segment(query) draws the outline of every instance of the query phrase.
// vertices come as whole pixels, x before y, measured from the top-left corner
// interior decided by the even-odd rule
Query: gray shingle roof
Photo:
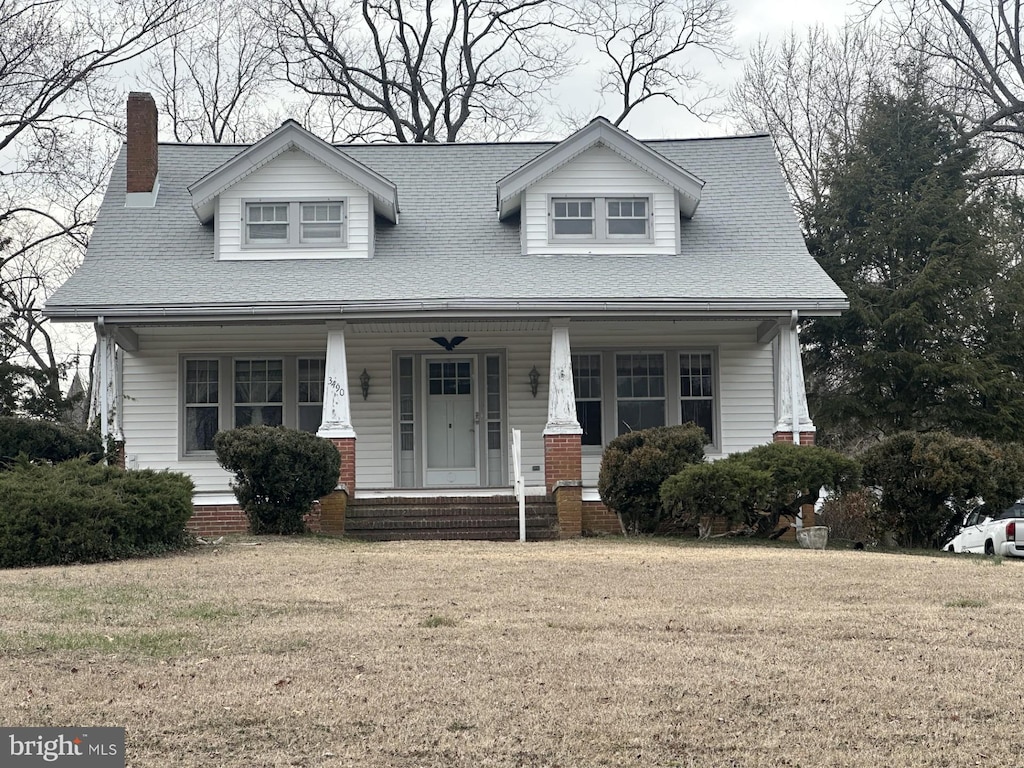
[[[60,318],[107,316],[125,319],[165,310],[170,313],[268,310],[300,307],[329,316],[358,309],[366,314],[423,306],[538,308],[627,303],[669,308],[736,305],[737,311],[797,308],[808,314],[843,307],[845,295],[807,253],[768,136],[647,142],[651,148],[706,181],[701,204],[693,220],[683,220],[682,254],[670,256],[522,256],[517,217],[499,223],[495,208],[495,182],[552,146],[548,143],[344,146],[342,151],[396,183],[402,212],[398,226],[378,224],[373,259],[242,261],[214,261],[213,228],[197,220],[187,187],[241,151],[239,146],[160,144],[160,193],[155,208],[124,208],[125,151],[117,160],[84,263],[47,303],[47,313]]]

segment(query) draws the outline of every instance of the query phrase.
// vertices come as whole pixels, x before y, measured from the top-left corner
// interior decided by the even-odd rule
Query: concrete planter
[[[796,534],[799,545],[804,548],[825,550],[827,543],[829,530],[827,526],[811,526],[798,530]]]

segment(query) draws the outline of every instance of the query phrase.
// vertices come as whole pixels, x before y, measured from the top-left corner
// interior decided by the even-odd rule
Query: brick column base
[[[340,454],[341,462],[339,473],[339,485],[345,489],[350,496],[354,496],[356,476],[355,470],[356,438],[329,438]]]
[[[545,485],[548,492],[553,494],[556,483],[560,481],[573,481],[578,483],[582,480],[581,447],[581,436],[577,434],[561,435],[544,435],[544,461]]]
[[[815,432],[799,432],[799,444],[806,446],[815,444]],[[780,442],[793,443],[793,433],[788,431],[786,432],[775,432],[773,436],[773,442]]]
[[[345,531],[345,519],[349,495],[344,491],[338,490],[320,499],[320,532],[335,535],[343,535]]]
[[[582,495],[582,484],[578,481],[558,481],[553,491],[558,519],[559,538],[564,539],[582,536],[582,518],[583,514]]]

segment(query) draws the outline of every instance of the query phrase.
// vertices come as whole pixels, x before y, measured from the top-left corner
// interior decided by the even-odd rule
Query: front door
[[[473,486],[479,483],[478,457],[477,414],[474,358],[453,358],[435,359],[427,358],[425,369],[426,406],[425,455],[426,459],[425,478],[427,486]]]

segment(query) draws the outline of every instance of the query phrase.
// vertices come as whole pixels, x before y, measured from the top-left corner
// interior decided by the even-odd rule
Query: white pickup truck
[[[966,517],[958,534],[943,547],[946,551],[961,553],[982,553],[989,555],[1024,557],[1024,503],[1019,502],[997,513],[986,505],[980,506]]]

